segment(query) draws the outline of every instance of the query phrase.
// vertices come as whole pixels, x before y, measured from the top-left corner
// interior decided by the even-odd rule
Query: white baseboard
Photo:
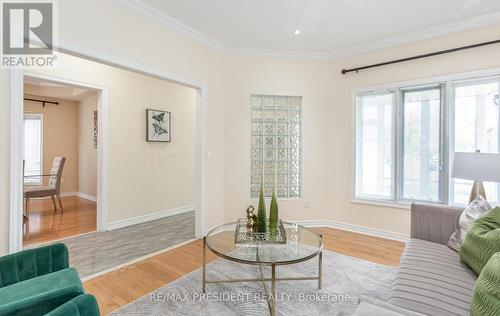
[[[108,224],[108,230],[112,230],[129,226],[139,224],[150,221],[160,219],[166,217],[184,213],[195,211],[195,205],[190,205],[182,207],[173,209],[159,211],[154,213],[148,214],[133,218],[116,221]]]
[[[83,199],[89,200],[95,202],[97,202],[97,197],[95,196],[90,195],[80,192],[76,192],[76,196],[77,196]]]
[[[62,192],[61,195],[61,197],[72,197],[76,196],[81,198],[95,202],[97,202],[97,198],[94,196],[89,195],[81,192]],[[38,198],[33,198],[36,199],[50,199],[50,195],[46,197]]]
[[[402,234],[371,228],[346,223],[338,222],[330,220],[311,220],[307,221],[288,221],[307,227],[326,227],[338,229],[377,237],[405,242],[409,241],[409,236]],[[205,230],[205,237],[212,228]],[[232,228],[228,226],[228,229]]]
[[[358,233],[377,237],[394,240],[405,242],[409,241],[409,236],[403,234],[372,228],[346,223],[333,221],[334,220],[313,220],[309,221],[290,221],[307,227],[327,227]]]

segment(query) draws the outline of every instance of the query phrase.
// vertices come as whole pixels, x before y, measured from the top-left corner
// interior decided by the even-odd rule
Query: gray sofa
[[[474,272],[461,262],[459,254],[446,246],[449,237],[458,226],[458,222],[462,209],[441,206],[418,204],[412,204],[411,209],[411,233],[401,260],[399,269],[387,303],[378,302],[368,299],[361,298],[356,315],[379,315],[378,310],[386,308],[386,312],[380,315],[443,315],[470,315],[470,303],[472,293],[477,277]]]

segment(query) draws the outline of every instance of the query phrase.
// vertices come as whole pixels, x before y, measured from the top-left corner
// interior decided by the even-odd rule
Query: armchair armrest
[[[96,300],[94,296],[89,294],[83,294],[76,297],[47,314],[46,316],[99,316],[100,314],[99,308]]]
[[[446,244],[452,233],[457,229],[460,216],[463,210],[458,208],[447,206],[413,203],[411,206],[411,228],[410,237],[438,243],[442,244]]]
[[[0,288],[22,281],[64,269],[69,267],[68,249],[63,243],[58,243],[42,247],[22,251],[12,254],[0,257]]]

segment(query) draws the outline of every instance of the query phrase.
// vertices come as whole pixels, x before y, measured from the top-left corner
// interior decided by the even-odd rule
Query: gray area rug
[[[277,281],[277,315],[351,315],[355,310],[360,294],[386,301],[397,269],[325,250],[323,256],[323,288],[318,290],[316,281]],[[112,313],[112,315],[269,315],[266,298],[263,294],[262,283],[241,283],[207,284],[207,292],[204,296],[201,292],[201,268],[166,285]],[[234,278],[251,278],[259,277],[258,267],[239,264],[222,259],[218,259],[207,266],[207,280]],[[277,277],[308,276],[317,274],[317,257],[309,261],[293,265],[277,267]],[[270,276],[270,269],[266,267],[265,272],[266,276]]]
[[[195,211],[171,216],[157,220],[113,230],[105,232],[96,232],[69,238],[59,241],[65,244],[69,249],[70,266],[75,267],[82,278],[95,274],[164,249],[195,238]]]

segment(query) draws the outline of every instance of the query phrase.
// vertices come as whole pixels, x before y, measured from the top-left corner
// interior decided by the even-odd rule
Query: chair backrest
[[[53,163],[50,173],[50,174],[54,174],[54,176],[50,176],[49,179],[48,183],[49,187],[56,189],[57,193],[60,193],[60,189],[62,174],[66,158],[64,157],[55,157]]]

